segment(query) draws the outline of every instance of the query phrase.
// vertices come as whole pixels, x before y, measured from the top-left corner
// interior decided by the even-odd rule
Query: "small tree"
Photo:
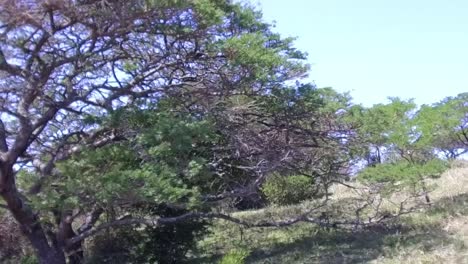
[[[391,185],[399,185],[403,184],[412,187],[412,191],[417,193],[421,190],[425,197],[427,203],[430,203],[428,189],[425,183],[425,179],[429,177],[437,177],[446,169],[445,162],[437,158],[432,139],[433,139],[432,131],[428,131],[428,126],[436,126],[435,120],[431,119],[426,119],[422,122],[426,109],[418,110],[412,101],[403,101],[397,98],[393,98],[389,104],[383,105],[384,104],[376,105],[368,109],[364,109],[352,116],[359,121],[358,134],[364,144],[358,146],[366,148],[360,152],[366,155],[377,155],[378,161],[360,172],[360,178],[366,181],[374,182],[387,183]],[[378,149],[373,153],[372,148]],[[366,152],[367,147],[370,151]]]

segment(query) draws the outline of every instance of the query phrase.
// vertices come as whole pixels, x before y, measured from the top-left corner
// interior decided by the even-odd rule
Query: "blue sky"
[[[419,104],[436,102],[447,96],[451,96],[468,91],[468,1],[463,0],[308,0],[253,0],[263,12],[265,20],[269,22],[276,21],[276,31],[285,36],[293,36],[298,37],[296,44],[298,48],[308,53],[311,70],[309,79],[321,87],[330,86],[340,91],[350,91],[355,102],[369,105],[386,101],[387,96],[398,96],[406,99],[413,98]]]

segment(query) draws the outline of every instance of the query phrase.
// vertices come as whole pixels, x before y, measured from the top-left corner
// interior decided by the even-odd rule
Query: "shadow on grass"
[[[449,216],[464,216],[468,215],[468,193],[463,193],[465,194],[461,194],[454,196],[448,197],[444,197],[436,201],[432,207],[428,212],[430,214],[443,214]]]
[[[290,243],[277,243],[268,247],[258,248],[252,251],[245,263],[265,264],[270,263],[309,263],[363,263],[377,259],[382,256],[388,257],[394,255],[401,254],[402,250],[410,252],[413,247],[417,244],[418,249],[427,252],[436,248],[442,244],[452,243],[456,242],[440,229],[432,229],[431,232],[410,230],[410,229],[395,228],[386,230],[363,230],[354,232],[339,230],[327,231],[323,230],[311,235],[306,235]],[[222,256],[218,255],[207,258],[199,259],[195,263],[218,263]]]
[[[338,231],[334,231],[327,233],[323,232],[314,236],[308,236],[289,244],[278,244],[271,248],[254,251],[248,259],[247,263],[362,263],[377,259],[381,256],[388,256],[410,247],[415,244],[424,244],[424,250],[430,251],[442,243],[447,243],[451,239],[441,230],[435,230],[430,233],[416,233],[396,229],[387,231],[381,230],[365,230],[357,232]]]

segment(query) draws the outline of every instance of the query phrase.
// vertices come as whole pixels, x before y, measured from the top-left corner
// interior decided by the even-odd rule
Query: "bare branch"
[[[81,241],[92,235],[110,228],[131,225],[136,225],[140,224],[155,227],[163,225],[170,225],[196,219],[220,219],[250,228],[261,227],[284,227],[293,225],[302,222],[314,223],[315,224],[326,227],[336,227],[342,225],[355,225],[355,221],[345,221],[347,220],[328,222],[324,222],[323,219],[308,217],[307,213],[291,219],[280,221],[267,221],[256,223],[249,222],[226,214],[216,213],[201,213],[191,212],[177,217],[157,218],[125,218],[111,222],[102,224],[93,229],[84,232],[79,235],[72,238],[67,241],[67,244],[73,244]]]
[[[5,126],[2,120],[0,118],[0,151],[2,152],[6,152],[8,151],[8,147],[6,139],[7,139],[7,135],[6,131]]]
[[[85,223],[80,226],[78,230],[78,233],[81,234],[88,231],[92,228],[93,228],[96,223],[99,219],[99,218],[104,211],[101,207],[95,207],[92,212],[90,212],[86,218]]]
[[[0,49],[0,71],[4,71],[14,76],[19,76],[24,77],[28,75],[18,66],[9,64],[6,60],[5,56],[1,48]]]

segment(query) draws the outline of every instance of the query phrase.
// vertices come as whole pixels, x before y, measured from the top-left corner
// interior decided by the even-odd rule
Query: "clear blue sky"
[[[468,91],[468,0],[306,0],[252,0],[263,12],[266,21],[276,21],[276,31],[285,36],[298,36],[296,46],[309,54],[309,62],[312,68],[309,79],[314,81],[320,87],[330,86],[340,91],[350,91],[356,102],[368,105],[386,101],[387,96],[398,96],[404,98],[414,98],[418,104],[436,102],[445,97]]]

